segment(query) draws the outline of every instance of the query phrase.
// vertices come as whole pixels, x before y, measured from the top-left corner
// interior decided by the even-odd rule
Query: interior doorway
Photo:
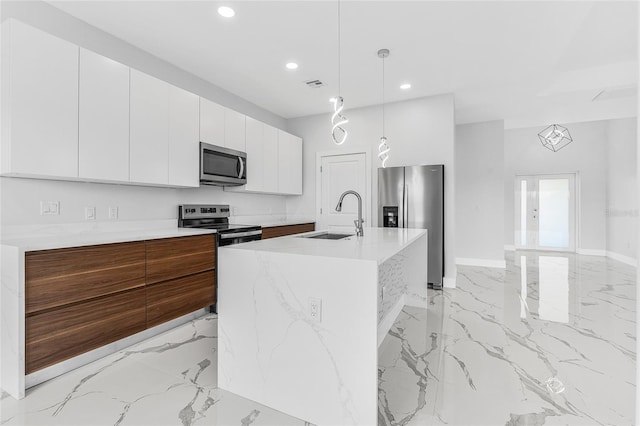
[[[516,249],[522,249],[550,250],[575,252],[576,242],[576,174],[558,174],[556,175],[537,175],[517,176],[515,184],[515,233],[514,238]]]
[[[348,189],[357,191],[362,196],[363,214],[365,225],[369,222],[369,202],[370,196],[367,184],[367,169],[366,152],[345,154],[327,154],[319,155],[317,181],[319,185],[317,199],[318,210],[316,219],[318,229],[325,229],[330,226],[348,226],[353,227],[353,221],[357,219],[357,198],[352,196],[345,197],[341,213],[334,210],[341,194]]]

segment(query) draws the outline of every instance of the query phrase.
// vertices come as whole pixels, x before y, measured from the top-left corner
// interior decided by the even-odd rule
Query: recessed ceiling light
[[[405,90],[409,89],[410,87],[411,89],[411,84],[407,83],[405,83],[400,85],[400,89]]]
[[[294,62],[290,62],[286,64],[286,68],[290,70],[294,70],[298,68],[298,64]]]
[[[226,6],[222,6],[218,8],[218,14],[226,18],[230,18],[234,16],[235,15],[235,11],[230,7]]]

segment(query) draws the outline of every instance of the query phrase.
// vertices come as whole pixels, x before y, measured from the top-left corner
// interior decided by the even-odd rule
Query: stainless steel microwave
[[[246,153],[224,147],[217,146],[201,142],[200,145],[200,183],[205,185],[234,186],[246,184]]]

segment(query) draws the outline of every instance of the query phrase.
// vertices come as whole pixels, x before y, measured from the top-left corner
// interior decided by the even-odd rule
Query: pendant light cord
[[[383,57],[382,60],[382,136],[386,135],[385,134],[385,95],[384,90],[385,86],[384,81],[385,83],[385,57]]]
[[[341,96],[341,13],[340,0],[338,0],[337,6],[338,6],[337,10],[338,20],[338,96]]]

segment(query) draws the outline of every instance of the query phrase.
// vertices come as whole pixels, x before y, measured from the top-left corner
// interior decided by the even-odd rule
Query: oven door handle
[[[223,239],[229,239],[245,237],[253,236],[262,235],[262,230],[257,230],[253,231],[239,232],[234,233],[230,233],[220,234],[220,238]]]

